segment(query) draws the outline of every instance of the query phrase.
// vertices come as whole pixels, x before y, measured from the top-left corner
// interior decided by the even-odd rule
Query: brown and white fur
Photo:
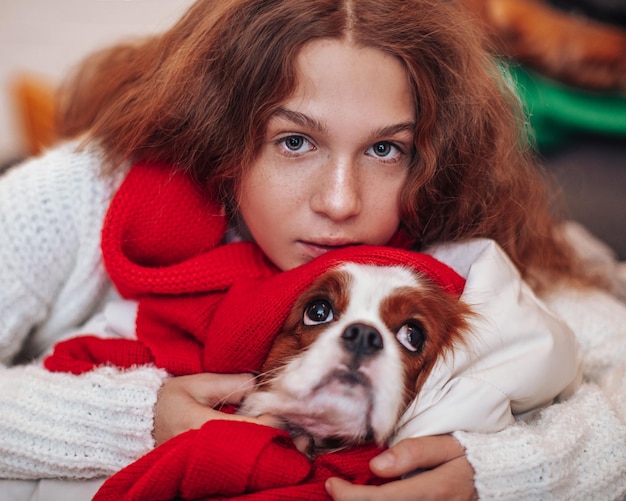
[[[281,331],[276,338],[261,373],[258,388],[243,401],[240,413],[248,415],[271,414],[283,418],[293,433],[308,435],[315,450],[354,445],[371,440],[382,445],[393,435],[398,418],[418,392],[438,359],[448,353],[456,343],[462,342],[470,308],[456,297],[444,291],[425,275],[400,266],[385,267],[347,263],[324,274],[298,299]]]

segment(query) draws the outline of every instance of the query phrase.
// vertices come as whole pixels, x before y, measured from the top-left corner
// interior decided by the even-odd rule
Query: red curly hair
[[[521,106],[485,48],[485,41],[476,26],[451,0],[198,0],[172,29],[152,38],[107,49],[86,60],[67,83],[62,94],[59,127],[65,137],[85,133],[103,146],[109,165],[116,166],[139,160],[166,162],[187,172],[220,195],[225,204],[231,204],[238,182],[259,151],[269,118],[296,88],[295,61],[303,45],[317,38],[347,39],[353,44],[377,48],[393,55],[403,62],[413,87],[417,121],[414,137],[414,152],[409,179],[400,196],[402,224],[420,248],[438,242],[480,237],[492,238],[502,246],[527,279],[538,289],[559,277],[579,275],[571,251],[559,237],[551,207],[552,188],[534,160],[526,137]]]

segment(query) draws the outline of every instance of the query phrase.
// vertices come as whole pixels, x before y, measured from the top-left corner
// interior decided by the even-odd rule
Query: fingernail
[[[325,482],[325,484],[324,484],[326,492],[330,495],[332,495],[333,487],[332,488],[333,482],[331,478],[328,478]]]
[[[383,469],[388,469],[393,467],[395,463],[395,459],[393,454],[387,453],[382,453],[372,459],[372,463],[376,468]]]

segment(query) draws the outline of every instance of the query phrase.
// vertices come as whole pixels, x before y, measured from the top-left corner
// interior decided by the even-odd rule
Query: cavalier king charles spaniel
[[[434,366],[441,357],[450,356],[455,345],[463,342],[468,326],[468,318],[472,313],[471,308],[455,295],[445,291],[424,273],[402,266],[378,266],[366,264],[344,263],[320,275],[294,305],[283,328],[276,338],[261,372],[256,390],[245,399],[239,412],[246,415],[272,414],[284,420],[293,437],[307,440],[303,447],[311,454],[373,441],[381,446],[393,435],[398,419],[416,396]]]

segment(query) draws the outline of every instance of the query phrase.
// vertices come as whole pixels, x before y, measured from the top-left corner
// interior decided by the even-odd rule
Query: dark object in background
[[[549,0],[549,3],[558,8],[568,11],[573,11],[599,21],[624,27],[626,28],[626,0]]]
[[[626,142],[612,139],[595,137],[577,140],[565,148],[545,156],[544,163],[553,174],[561,188],[565,204],[565,214],[570,218],[579,222],[598,238],[608,244],[616,253],[619,260],[626,261]]]

